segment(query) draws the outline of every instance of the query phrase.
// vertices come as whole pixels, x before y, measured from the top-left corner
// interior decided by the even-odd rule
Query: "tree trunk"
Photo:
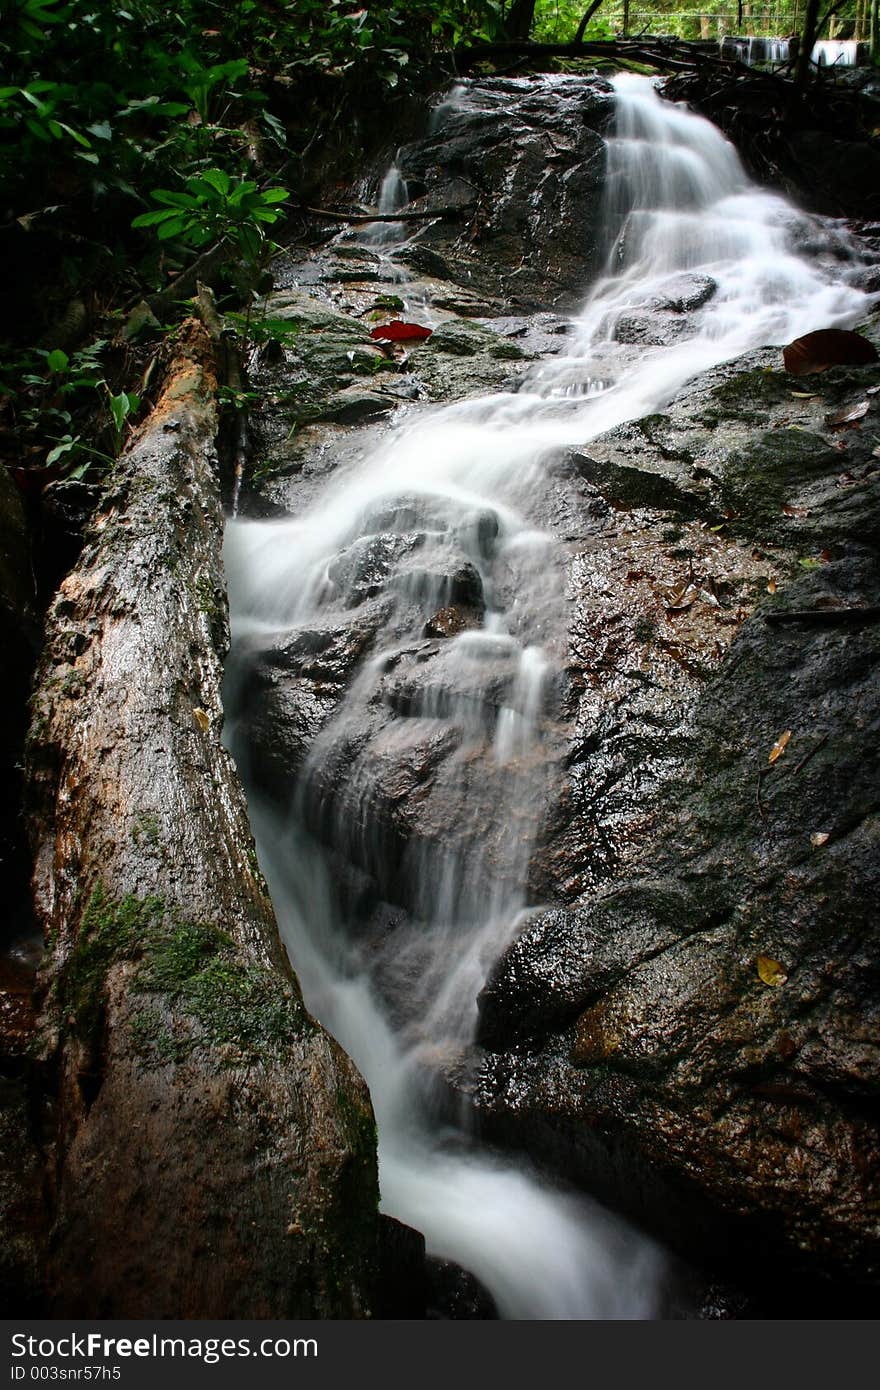
[[[49,946],[41,980],[43,1059],[57,1080],[54,1227],[48,1279],[50,1315],[67,1317],[346,1318],[369,1312],[377,1226],[373,1119],[366,1088],[349,1059],[306,1012],[283,949],[259,868],[235,765],[222,745],[221,660],[228,645],[211,342],[192,319],[182,329],[162,397],[113,471],[78,565],[63,583],[49,615],[28,746],[29,816],[35,855],[35,903]]]
[[[505,26],[507,34],[511,39],[524,40],[528,38],[534,21],[534,13],[536,6],[536,0],[513,0]]]
[[[574,44],[578,44],[582,42],[588,26],[591,20],[603,3],[603,0],[593,0],[581,19],[573,40]]]
[[[795,83],[799,86],[805,86],[809,75],[810,58],[815,40],[819,16],[819,8],[820,0],[806,0],[806,5],[803,28],[801,34],[795,73]]]

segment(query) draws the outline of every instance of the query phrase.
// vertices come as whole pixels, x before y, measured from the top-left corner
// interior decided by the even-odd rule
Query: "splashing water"
[[[616,127],[608,146],[608,269],[572,327],[565,353],[533,368],[520,390],[428,411],[387,431],[369,456],[338,471],[308,514],[280,522],[235,521],[228,526],[226,554],[235,634],[229,681],[233,749],[247,781],[249,710],[239,697],[253,662],[274,644],[343,629],[360,603],[375,621],[370,653],[332,717],[312,737],[286,816],[250,792],[255,831],[283,933],[310,1007],[353,1056],[369,1083],[378,1120],[383,1209],[426,1233],[428,1249],[473,1271],[491,1291],[503,1316],[515,1318],[657,1317],[666,1263],[657,1248],[583,1196],[552,1188],[526,1165],[482,1150],[437,1078],[454,1072],[472,1047],[478,993],[489,969],[524,920],[530,856],[552,786],[553,675],[563,658],[565,638],[560,555],[555,539],[530,521],[530,503],[551,453],[661,408],[694,374],[760,345],[782,342],[822,326],[854,324],[869,300],[847,280],[855,256],[839,229],[799,215],[785,200],[751,185],[734,150],[709,122],[662,101],[645,78],[616,80]],[[380,810],[398,806],[400,769],[431,767],[442,791],[440,823],[390,844]],[[408,913],[411,927],[365,947],[353,925],[357,910],[341,879],[364,873]],[[422,634],[427,617],[455,601],[484,609],[479,625],[433,644]],[[638,341],[645,314],[681,305],[679,334],[665,347]],[[387,590],[363,599],[363,568],[391,558]],[[467,110],[468,89],[458,88],[454,109]]]

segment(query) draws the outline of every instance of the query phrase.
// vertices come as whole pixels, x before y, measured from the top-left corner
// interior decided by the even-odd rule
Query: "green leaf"
[[[47,356],[46,361],[49,370],[55,373],[65,372],[68,368],[69,364],[69,357],[62,349],[56,349],[49,352]]]
[[[269,111],[263,111],[260,117],[271,132],[273,137],[278,144],[285,147],[287,143],[287,132],[282,122]]]
[[[57,462],[63,456],[75,448],[79,442],[79,436],[73,437],[70,435],[65,435],[49,453],[46,458],[46,466],[50,466]]]
[[[134,219],[131,224],[132,228],[150,227],[179,216],[178,210],[174,208],[165,208],[161,209],[155,209],[140,215]]]
[[[45,143],[51,143],[51,137],[47,130],[36,121],[29,117],[25,117],[25,123],[26,127],[34,137]]]
[[[162,189],[152,191],[150,196],[157,202],[175,208],[193,208],[195,200],[189,194]]]
[[[159,226],[157,235],[159,240],[168,240],[183,233],[190,224],[190,219],[178,216],[166,221]]]
[[[290,192],[286,188],[280,187],[275,187],[262,192],[261,197],[263,203],[277,204],[288,200],[290,196]]]
[[[231,181],[229,175],[224,171],[216,168],[212,168],[204,172],[201,177],[201,181],[208,185],[223,197],[227,195],[229,191]],[[188,180],[191,186],[196,180]]]
[[[64,131],[79,144],[86,149],[91,149],[91,142],[83,134],[67,124],[62,122],[61,126]]]

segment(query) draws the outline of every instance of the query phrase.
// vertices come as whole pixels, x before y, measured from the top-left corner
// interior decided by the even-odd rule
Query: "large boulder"
[[[481,998],[479,1038],[487,1053],[477,1098],[486,1134],[530,1149],[643,1221],[690,1255],[736,1263],[753,1284],[763,1269],[873,1286],[880,1275],[877,995],[878,788],[872,754],[880,718],[880,586],[875,368],[836,369],[803,385],[785,376],[775,355],[765,351],[699,379],[664,413],[594,440],[571,465],[630,522],[663,508],[670,554],[680,556],[682,583],[654,588],[661,603],[634,622],[629,594],[657,558],[647,549],[616,591],[606,573],[590,642],[573,673],[573,736],[562,800],[549,829],[540,886],[559,906],[534,913],[493,971]],[[727,623],[727,641],[701,642],[695,624]],[[839,421],[862,400],[869,405],[859,427],[843,430]],[[688,676],[671,684],[663,668],[670,652]],[[739,577],[718,561],[731,546],[740,557]]]

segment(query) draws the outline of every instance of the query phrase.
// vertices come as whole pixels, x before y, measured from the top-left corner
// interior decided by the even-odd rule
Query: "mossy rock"
[[[432,351],[461,356],[473,356],[484,352],[497,360],[522,360],[525,354],[515,343],[473,320],[453,319],[441,324],[434,332],[427,347]]]
[[[98,1047],[104,1027],[108,976],[113,968],[127,962],[133,966],[132,997],[150,1001],[136,1008],[131,1024],[136,1050],[146,1064],[160,1065],[200,1048],[214,1051],[231,1065],[240,1055],[255,1061],[287,1046],[311,1027],[294,986],[266,965],[246,960],[230,935],[214,924],[182,922],[168,912],[161,899],[127,896],[115,902],[100,886],[94,891],[82,919],[76,943],[56,982],[58,1003],[65,1027],[93,1052]],[[182,1019],[188,1026],[183,1030],[172,1026]]]

